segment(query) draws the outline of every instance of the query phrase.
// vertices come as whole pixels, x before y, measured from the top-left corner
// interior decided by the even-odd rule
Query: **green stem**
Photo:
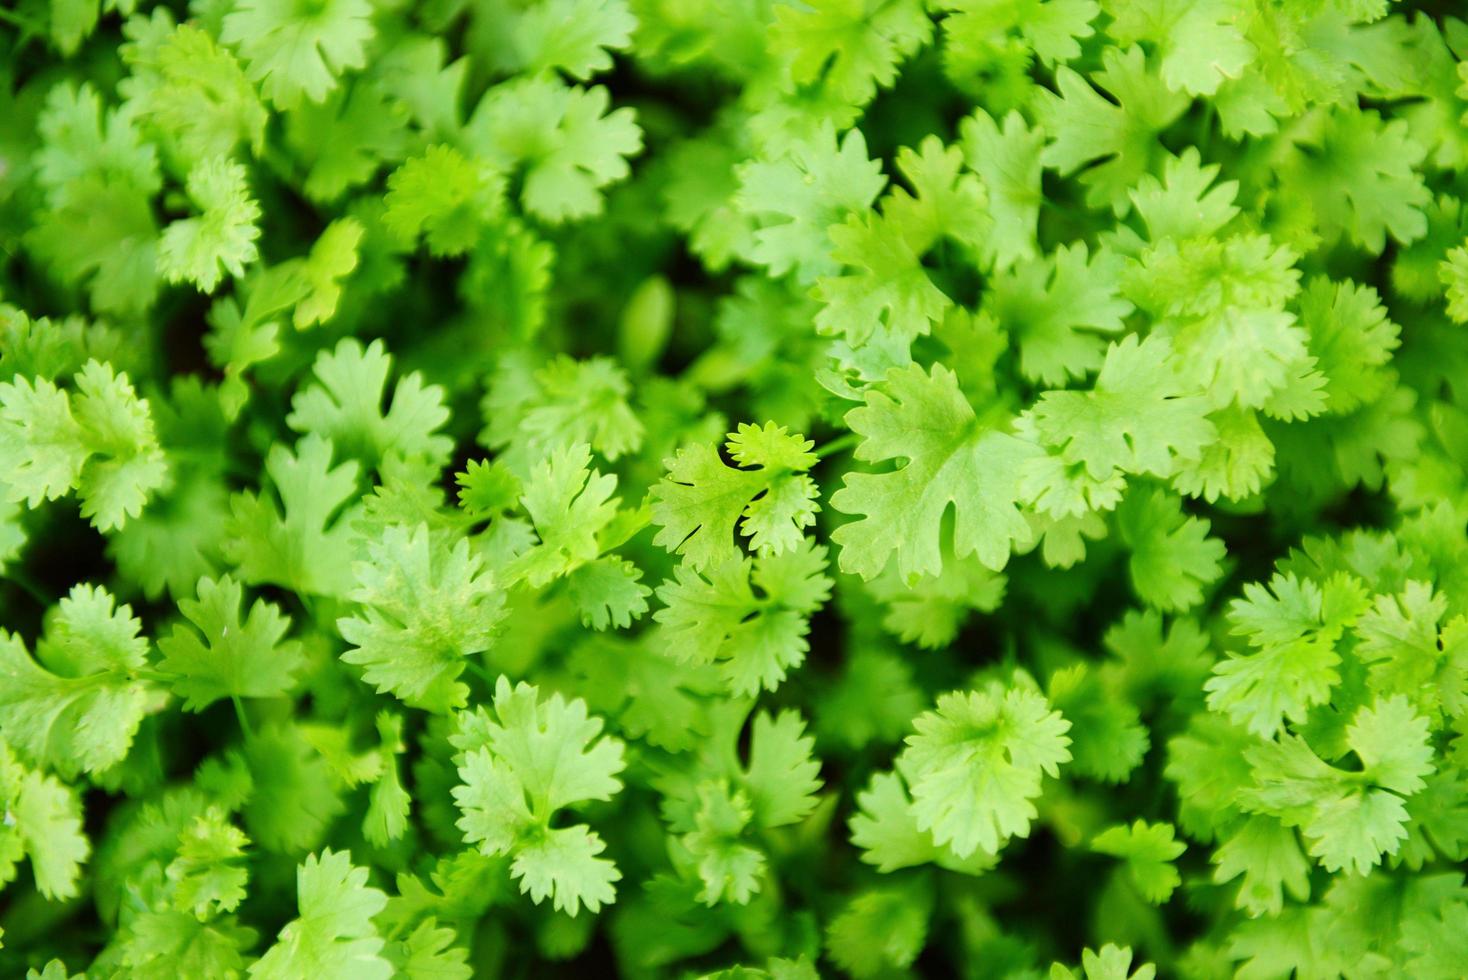
[[[231,698],[239,724],[247,741],[253,740],[254,735],[252,726],[248,717],[244,704],[238,695],[231,695]]]
[[[56,602],[55,597],[47,595],[35,581],[15,567],[5,572],[3,578],[19,587],[44,607],[48,608]]]
[[[846,450],[853,447],[859,442],[860,436],[856,433],[848,433],[831,440],[814,450],[813,454],[819,459],[823,459],[829,456]]]
[[[484,667],[472,660],[466,660],[466,665],[469,671],[481,679],[493,690],[498,680],[498,676],[492,676]]]

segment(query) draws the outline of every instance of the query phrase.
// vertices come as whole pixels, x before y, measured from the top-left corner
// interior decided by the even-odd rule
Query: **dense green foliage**
[[[1439,4],[1322,0],[19,0],[0,9],[0,976],[291,980],[570,976],[770,978],[1462,978],[1468,966],[1468,27]]]

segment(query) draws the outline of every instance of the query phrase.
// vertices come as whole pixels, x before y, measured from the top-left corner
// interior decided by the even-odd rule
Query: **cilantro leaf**
[[[1180,878],[1172,862],[1184,852],[1186,846],[1175,840],[1171,824],[1150,824],[1139,819],[1130,826],[1117,825],[1103,831],[1090,842],[1092,850],[1123,859],[1129,878],[1149,904],[1165,903],[1180,882]]]
[[[468,541],[450,542],[434,534],[425,524],[412,528],[389,526],[379,540],[366,544],[366,560],[355,563],[356,588],[349,594],[362,608],[357,615],[336,621],[342,636],[354,647],[343,654],[343,661],[363,668],[363,678],[383,693],[392,693],[410,705],[441,713],[465,706],[468,690],[458,679],[465,666],[465,658],[487,649],[504,612],[504,595],[478,555],[471,552]]]
[[[128,605],[116,606],[113,597],[100,586],[77,585],[59,604],[37,647],[37,660],[32,660],[20,638],[6,633],[0,640],[0,728],[0,737],[28,757],[66,775],[101,772],[124,760],[145,714],[157,699],[157,690],[138,676],[148,664],[148,643],[139,633],[141,626]]]
[[[29,769],[17,760],[7,744],[0,740],[0,806],[7,817],[0,829],[0,886],[15,878],[17,865],[23,856],[30,859],[37,888],[45,897],[63,899],[75,896],[81,864],[92,852],[87,837],[83,834],[81,804],[74,790],[54,777]]]
[[[201,213],[196,217],[175,220],[163,230],[158,249],[158,271],[170,282],[191,281],[204,293],[212,293],[226,272],[235,277],[243,276],[245,266],[257,260],[260,208],[250,195],[244,166],[223,157],[212,157],[202,161],[189,171],[187,186],[189,197]]]
[[[802,283],[838,271],[827,229],[851,213],[862,211],[870,205],[886,183],[879,163],[868,159],[866,142],[860,130],[854,128],[838,141],[836,131],[827,125],[807,141],[792,146],[778,159],[751,161],[738,169],[739,187],[736,199],[741,208],[760,218],[749,257],[780,277],[793,269]]]
[[[1033,447],[1011,435],[981,423],[959,389],[954,373],[937,364],[928,373],[916,365],[890,371],[885,382],[868,390],[865,405],[848,411],[845,423],[863,438],[854,455],[867,463],[906,458],[906,466],[888,473],[851,472],[831,499],[833,509],[861,517],[835,530],[831,539],[840,546],[841,569],[871,579],[880,573],[894,553],[900,575],[937,574],[942,568],[940,540],[943,517],[950,504],[954,509],[953,553],[958,559],[974,553],[986,567],[999,571],[1006,564],[1012,545],[1029,541],[1029,527],[1018,509],[1018,474],[1023,462],[1034,454]]]
[[[602,721],[588,717],[584,701],[565,701],[558,693],[542,701],[537,688],[523,683],[514,686],[502,675],[496,683],[492,715],[480,707],[455,742],[463,755],[454,800],[462,814],[458,822],[466,840],[488,855],[512,854],[511,873],[536,904],[551,896],[555,908],[574,917],[583,905],[592,913],[615,898],[614,883],[622,877],[610,860],[599,857],[606,844],[585,824],[554,828],[549,825],[557,811],[585,801],[610,799],[622,786],[616,776],[623,768],[623,744],[615,738],[601,736]]]
[[[327,850],[308,856],[297,869],[297,890],[300,915],[282,929],[276,943],[248,971],[256,980],[275,980],[314,974],[362,977],[371,980],[387,980],[392,974],[392,967],[382,955],[384,944],[371,920],[387,905],[387,895],[368,885],[368,869],[352,866],[350,853]]]
[[[829,597],[832,580],[826,576],[826,549],[808,540],[794,550],[755,558],[734,558],[705,568],[702,575],[686,561],[675,569],[674,577],[655,591],[665,606],[652,617],[666,629],[667,652],[679,661],[715,664],[731,694],[750,695],[762,689],[774,690],[803,660],[808,649],[809,615]]]
[[[227,557],[238,566],[240,578],[247,584],[276,584],[309,594],[342,597],[352,588],[352,522],[360,509],[352,501],[357,489],[358,463],[350,460],[332,468],[333,443],[313,433],[302,438],[295,452],[283,445],[273,446],[264,464],[273,484],[274,493],[241,492],[231,499],[230,536],[223,545]]]
[[[390,409],[382,409],[393,359],[379,340],[364,348],[354,338],[345,338],[331,351],[324,351],[317,357],[313,370],[317,384],[296,393],[287,422],[295,431],[327,439],[345,454],[378,467],[391,452],[405,456],[421,456],[433,464],[442,464],[452,449],[451,439],[437,432],[448,419],[441,387],[426,385],[416,372],[401,378],[393,389]]]
[[[503,172],[515,172],[524,177],[519,197],[525,210],[548,222],[556,223],[597,214],[602,208],[601,190],[607,185],[626,177],[630,170],[626,159],[642,149],[642,136],[632,109],[624,107],[607,112],[610,98],[605,87],[585,88],[565,85],[553,76],[532,76],[493,87],[482,99],[465,128],[465,145]]]
[[[1044,696],[1030,689],[992,684],[982,690],[944,694],[938,698],[936,709],[918,717],[897,764],[912,789],[912,810],[918,829],[931,832],[936,844],[949,846],[962,859],[980,849],[994,854],[1012,836],[1027,836],[1036,811],[1031,800],[1040,794],[1042,775],[1056,776],[1061,763],[1070,761],[1068,730],[1071,724],[1049,708]]]
[[[218,581],[205,577],[198,582],[197,600],[180,600],[179,610],[193,626],[175,625],[171,634],[158,642],[163,656],[158,669],[176,676],[170,685],[174,693],[184,698],[185,710],[200,711],[218,699],[230,697],[269,698],[284,695],[294,686],[294,676],[305,667],[305,657],[297,641],[282,641],[291,623],[274,604],[257,599],[242,622],[242,588],[228,575]]]
[[[1202,399],[1178,380],[1169,342],[1155,336],[1141,342],[1130,335],[1109,348],[1093,389],[1085,392],[1053,391],[1044,393],[1033,409],[1036,431],[1045,444],[1059,450],[1066,463],[1082,464],[1091,476],[1100,480],[1117,471],[1166,477],[1175,469],[1178,460],[1194,458],[1217,436]]]
[[[713,448],[698,443],[680,451],[667,465],[668,475],[651,490],[651,520],[661,528],[653,542],[683,556],[694,569],[701,569],[737,558],[736,532],[748,538],[751,549],[760,555],[779,555],[801,545],[804,529],[815,522],[817,487],[807,472],[816,462],[812,442],[771,422],[761,427],[742,423],[725,444],[737,467],[726,466]]]
[[[1327,701],[1333,688],[1339,681],[1337,643],[1346,627],[1364,610],[1366,598],[1358,582],[1346,575],[1335,576],[1322,585],[1287,574],[1275,575],[1267,588],[1253,583],[1244,586],[1244,597],[1230,603],[1228,616],[1235,635],[1246,636],[1255,652],[1245,656],[1234,654],[1214,666],[1214,676],[1205,684],[1209,704],[1262,737],[1271,737],[1281,729],[1286,721],[1303,722],[1310,707]]]
[[[319,103],[338,83],[338,77],[347,69],[361,68],[366,63],[366,46],[375,34],[371,19],[372,7],[368,0],[327,0],[304,7],[290,0],[239,0],[223,19],[220,40],[239,49],[252,79],[261,83],[264,95],[280,109],[291,109],[305,99]]]

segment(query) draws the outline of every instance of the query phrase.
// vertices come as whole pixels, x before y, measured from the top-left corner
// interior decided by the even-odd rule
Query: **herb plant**
[[[1313,0],[17,0],[0,13],[0,976],[45,978],[770,978],[1461,978],[1468,968],[1468,26],[1443,3]]]

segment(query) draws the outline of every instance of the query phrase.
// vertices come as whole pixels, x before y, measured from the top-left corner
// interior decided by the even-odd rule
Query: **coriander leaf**
[[[1137,45],[1126,49],[1108,48],[1102,53],[1103,69],[1088,80],[1064,65],[1054,75],[1059,94],[1042,91],[1039,105],[1041,121],[1050,139],[1041,156],[1042,163],[1066,177],[1091,164],[1080,176],[1080,181],[1089,186],[1088,203],[1110,206],[1117,215],[1124,215],[1131,205],[1126,193],[1159,160],[1163,151],[1156,137],[1186,110],[1189,98],[1171,91],[1147,71],[1145,55]],[[1096,87],[1110,94],[1116,102],[1109,101],[1097,92]]]
[[[487,423],[479,438],[490,448],[507,449],[502,458],[512,473],[523,477],[531,465],[553,451],[583,442],[611,462],[642,447],[645,428],[627,401],[631,390],[625,370],[609,357],[595,357],[580,362],[561,355],[537,369],[515,356],[502,358],[481,406]]]
[[[25,856],[30,859],[37,888],[46,898],[63,899],[75,896],[81,863],[90,855],[91,847],[82,830],[82,808],[75,790],[54,777],[29,769],[17,760],[7,744],[0,740],[0,807],[6,818],[0,828],[0,886],[14,879],[18,862]]]
[[[932,34],[932,23],[919,0],[904,0],[875,4],[862,0],[841,0],[820,5],[784,4],[773,7],[774,19],[769,36],[770,50],[787,64],[791,80],[797,85],[821,84],[843,101],[858,105],[870,102],[878,87],[889,87],[895,79],[897,64],[924,45]]]
[[[998,861],[994,854],[980,848],[964,859],[958,858],[950,847],[937,845],[932,833],[919,827],[910,798],[900,775],[895,772],[875,773],[868,788],[857,794],[858,811],[850,819],[851,841],[862,851],[861,860],[885,873],[929,863],[963,873],[979,874]]]
[[[586,80],[594,74],[613,68],[610,51],[628,48],[637,21],[624,0],[544,0],[526,10],[517,20],[512,37],[524,68],[532,72],[544,69],[559,68],[575,79]]]
[[[763,712],[755,717],[751,732],[749,758],[743,781],[750,795],[755,820],[761,827],[772,828],[798,822],[810,814],[818,804],[820,762],[812,756],[814,739],[805,734],[805,723],[797,711],[785,710],[773,718]]]
[[[383,222],[393,233],[409,243],[415,243],[421,234],[425,237],[431,254],[437,257],[461,255],[472,247],[482,235],[486,225],[498,217],[503,208],[504,183],[502,178],[480,160],[467,158],[451,146],[433,145],[423,155],[410,158],[389,177]]]
[[[675,568],[674,577],[655,590],[665,606],[652,617],[666,630],[664,651],[679,661],[715,665],[731,694],[748,696],[762,689],[774,690],[803,659],[808,648],[809,616],[828,598],[832,582],[826,575],[826,548],[808,540],[802,546],[779,555],[730,559],[697,572],[686,561]]]
[[[861,891],[828,923],[825,938],[827,951],[834,962],[852,976],[863,980],[884,975],[891,970],[906,970],[926,945],[935,892],[927,878],[912,878],[904,881]]]
[[[1366,597],[1358,581],[1344,574],[1333,577],[1323,585],[1288,574],[1275,575],[1267,588],[1254,582],[1244,586],[1244,597],[1231,601],[1227,611],[1234,635],[1246,636],[1255,651],[1247,656],[1234,654],[1214,665],[1214,676],[1205,683],[1210,707],[1223,712],[1261,737],[1271,737],[1282,729],[1286,721],[1303,722],[1310,707],[1326,702],[1340,678],[1335,647],[1343,632],[1365,609]]]
[[[851,472],[831,500],[833,509],[861,517],[835,530],[831,539],[840,546],[841,569],[869,579],[876,577],[894,554],[900,575],[936,574],[943,568],[940,544],[943,516],[951,504],[954,510],[953,553],[958,559],[974,553],[987,568],[1002,570],[1013,545],[1027,543],[1031,532],[1018,507],[1019,467],[1035,453],[1030,444],[981,423],[959,389],[955,374],[936,364],[929,373],[916,365],[890,371],[885,382],[868,389],[865,405],[848,411],[845,423],[863,438],[854,455],[865,463],[906,458],[904,467],[887,473]]]
[[[323,0],[305,5],[295,0],[238,0],[222,21],[221,42],[238,48],[252,79],[261,83],[265,96],[279,109],[291,109],[305,99],[319,103],[338,83],[338,77],[347,69],[359,69],[366,63],[366,46],[373,39],[372,6],[368,0]]]
[[[133,74],[121,87],[138,119],[158,131],[190,163],[231,154],[241,142],[258,154],[263,149],[268,115],[255,89],[231,52],[219,46],[208,32],[189,22],[175,26],[160,44],[153,45],[137,40],[122,48],[124,57],[133,67]],[[154,18],[160,19],[165,8],[155,8]]]
[[[244,167],[223,157],[211,157],[200,162],[189,171],[187,183],[188,196],[200,212],[199,216],[175,220],[164,229],[158,248],[158,270],[170,282],[191,281],[204,293],[213,293],[225,272],[235,277],[244,276],[244,266],[257,261],[260,208],[250,194]]]
[[[480,707],[455,740],[463,761],[459,765],[460,784],[452,792],[461,814],[458,824],[466,840],[488,855],[512,855],[511,873],[536,904],[551,896],[555,908],[574,917],[583,905],[593,913],[616,898],[614,884],[621,877],[613,862],[599,856],[606,847],[598,835],[584,824],[552,829],[549,824],[558,810],[586,801],[610,799],[623,785],[615,776],[624,768],[622,742],[602,735],[602,720],[588,717],[585,704],[580,699],[567,702],[557,693],[542,701],[537,688],[524,683],[514,686],[502,675],[496,684],[492,714]]]
[[[1036,232],[1041,202],[1041,156],[1046,137],[1042,130],[1029,127],[1017,111],[1005,115],[1002,125],[981,108],[962,121],[960,129],[965,157],[970,167],[980,176],[987,191],[988,208],[993,220],[991,233],[986,240],[985,251],[996,269],[1003,270],[1022,260],[1032,259],[1037,252]]]
[[[584,625],[600,631],[613,627],[625,629],[648,610],[647,598],[653,591],[641,583],[642,571],[630,561],[609,554],[579,566],[567,576],[567,589]]]
[[[744,906],[761,887],[761,881],[767,871],[765,854],[743,841],[743,836],[754,815],[746,793],[730,786],[727,780],[708,780],[697,787],[698,801],[693,830],[677,839],[696,863],[697,874],[703,886],[697,897],[699,901],[711,907],[725,901]]]
[[[807,141],[796,144],[778,159],[752,161],[738,168],[739,188],[736,199],[740,207],[760,219],[749,258],[767,267],[772,275],[781,276],[793,269],[804,284],[838,271],[827,229],[851,214],[867,209],[886,183],[879,163],[868,159],[866,142],[860,129],[853,129],[838,142],[836,131],[828,124]]]
[[[957,857],[964,859],[979,849],[995,854],[1011,836],[1027,836],[1036,811],[1031,800],[1040,794],[1042,775],[1057,776],[1059,764],[1071,761],[1066,733],[1071,724],[1049,708],[1044,696],[1031,689],[993,684],[979,691],[953,692],[940,696],[935,709],[918,717],[896,766],[912,788],[912,811],[919,829],[931,832],[936,844],[950,846]]]
[[[141,625],[128,605],[115,606],[115,599],[100,586],[77,585],[57,606],[37,647],[38,660],[32,660],[19,637],[0,633],[0,737],[31,759],[70,777],[79,772],[98,773],[124,760],[145,714],[157,701],[157,690],[137,675],[147,667],[148,642],[139,635]]]
[[[613,496],[617,483],[616,475],[605,475],[591,468],[590,448],[583,443],[557,451],[542,463],[533,467],[525,483],[521,503],[534,524],[539,542],[520,556],[513,567],[538,588],[596,560],[603,550],[599,537],[618,512],[618,501]]]
[[[247,869],[241,863],[248,840],[244,833],[228,821],[222,811],[212,808],[188,825],[178,841],[177,855],[165,868],[165,875],[174,888],[174,902],[180,911],[188,912],[200,920],[208,919],[214,912],[232,912],[246,896]]]
[[[452,449],[452,440],[437,431],[448,419],[441,387],[426,384],[416,371],[400,379],[392,389],[391,406],[384,412],[382,407],[393,360],[379,339],[364,349],[354,338],[345,338],[331,351],[321,351],[312,369],[318,384],[297,391],[286,423],[298,432],[326,438],[345,454],[378,467],[389,454],[423,457],[429,462],[440,466]]]
[[[358,464],[351,459],[334,468],[330,465],[334,448],[330,441],[312,433],[303,438],[294,452],[286,445],[273,445],[264,465],[274,487],[274,493],[241,492],[231,499],[230,535],[224,543],[225,556],[237,565],[240,577],[246,584],[276,584],[307,594],[343,597],[352,589],[353,521],[359,512],[359,505],[347,503],[357,495]]]
[[[392,693],[410,705],[440,713],[465,706],[469,690],[458,679],[465,666],[465,658],[486,650],[504,613],[504,597],[494,577],[464,539],[452,543],[421,525],[414,528],[390,525],[378,540],[366,544],[366,560],[354,564],[356,587],[349,595],[363,607],[357,615],[336,621],[342,636],[354,647],[343,654],[343,661],[363,668],[363,679],[384,693]]]
[[[1253,785],[1240,790],[1239,799],[1248,811],[1278,816],[1287,826],[1300,826],[1312,854],[1328,872],[1347,868],[1364,875],[1386,855],[1395,854],[1406,837],[1404,798],[1424,788],[1423,777],[1434,769],[1426,721],[1415,714],[1406,699],[1397,696],[1360,709],[1346,730],[1346,741],[1365,767],[1357,773],[1328,766],[1300,737],[1288,735],[1244,752],[1253,773]]]
[[[651,490],[652,521],[661,527],[653,542],[685,557],[691,568],[702,569],[738,558],[736,531],[748,538],[751,549],[761,555],[781,555],[801,545],[804,529],[815,522],[817,487],[807,472],[817,461],[811,442],[769,421],[762,427],[742,423],[725,444],[737,467],[726,466],[713,448],[699,443],[682,450],[667,463],[668,475]]]
[[[1216,866],[1213,877],[1215,883],[1226,883],[1242,876],[1236,903],[1251,915],[1278,916],[1282,910],[1284,892],[1300,902],[1309,898],[1309,865],[1300,847],[1296,833],[1271,817],[1251,816],[1215,850],[1212,859]]]
[[[642,136],[631,107],[607,111],[611,99],[606,88],[599,86],[588,89],[566,85],[551,75],[525,77],[495,86],[485,94],[465,129],[465,145],[505,173],[522,173],[523,181],[519,197],[526,211],[552,224],[600,213],[603,188],[631,172],[626,159],[642,149]]]
[[[1150,337],[1140,343],[1135,336],[1128,336],[1108,350],[1094,387],[1090,392],[1052,391],[1043,394],[1032,410],[1037,433],[1045,444],[1058,450],[1066,462],[1082,464],[1093,478],[1103,479],[1118,471],[1167,477],[1178,466],[1178,460],[1196,458],[1217,434],[1207,417],[1204,400],[1177,380],[1171,345],[1161,337]]]
[[[158,669],[176,675],[170,686],[174,693],[184,698],[184,710],[200,711],[218,699],[234,697],[266,698],[283,696],[295,685],[295,675],[305,668],[305,657],[298,642],[282,641],[291,623],[274,604],[257,599],[242,622],[242,588],[227,574],[217,581],[206,577],[199,580],[196,600],[180,599],[179,610],[193,627],[176,624],[171,634],[158,642],[163,656]]]
[[[1121,540],[1132,549],[1129,570],[1134,589],[1145,602],[1165,611],[1184,611],[1200,603],[1204,597],[1204,590],[1220,577],[1226,552],[1222,541],[1208,536],[1210,521],[1183,514],[1178,496],[1156,488],[1130,492],[1117,510],[1116,517]]]
[[[324,229],[313,245],[308,256],[300,267],[309,291],[297,304],[293,316],[294,325],[298,330],[326,322],[336,313],[342,294],[341,280],[351,274],[358,264],[358,248],[365,230],[356,219],[348,217],[334,221]]]
[[[1110,827],[1094,837],[1091,843],[1091,850],[1123,859],[1128,876],[1147,902],[1158,905],[1166,902],[1181,880],[1172,862],[1184,852],[1185,845],[1175,840],[1173,826],[1167,823],[1151,824],[1138,819],[1131,826],[1119,825]]]
[[[387,905],[387,895],[368,885],[368,869],[352,866],[350,853],[327,850],[309,856],[298,866],[296,878],[300,916],[283,927],[275,944],[248,971],[255,980],[284,980],[306,976],[349,976],[370,980],[387,980],[392,974],[392,967],[382,955],[384,943],[371,920]]]
[[[1106,342],[1103,335],[1121,332],[1124,319],[1134,307],[1119,295],[1122,265],[1120,257],[1103,249],[1090,256],[1084,242],[1071,246],[1061,245],[1052,255],[1042,259],[1021,262],[1010,271],[997,274],[986,297],[986,308],[1015,339],[1020,348],[1020,370],[1026,377],[1054,387],[1101,367]]]

